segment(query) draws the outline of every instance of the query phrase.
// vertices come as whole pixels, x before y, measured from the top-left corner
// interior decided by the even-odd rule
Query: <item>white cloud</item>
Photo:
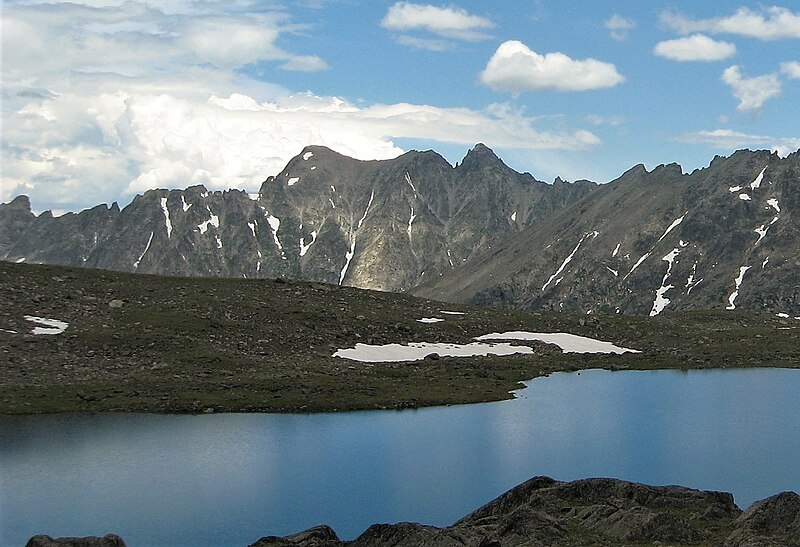
[[[694,32],[725,33],[751,37],[763,40],[792,39],[800,38],[800,13],[795,13],[786,8],[774,6],[755,11],[745,7],[739,8],[733,15],[722,17],[703,19],[695,19],[677,12],[666,12],[661,14],[661,22],[684,35]]]
[[[579,91],[612,87],[624,81],[623,76],[619,74],[613,64],[599,61],[594,59],[574,60],[562,53],[557,52],[541,55],[533,51],[520,41],[507,41],[499,46],[480,76],[482,82],[495,90],[517,94],[522,92],[540,89],[552,89],[562,91]]]
[[[800,138],[788,138],[757,135],[751,135],[727,129],[716,129],[714,130],[688,133],[675,138],[676,141],[697,144],[703,144],[724,150],[731,150],[743,148],[760,149],[769,149],[784,157],[800,148]]]
[[[742,75],[738,65],[727,68],[723,73],[721,80],[731,87],[734,96],[741,101],[736,108],[743,112],[752,112],[760,110],[766,101],[779,95],[782,89],[781,82],[777,74],[766,74],[761,76],[749,78]]]
[[[636,27],[636,24],[634,20],[624,17],[618,14],[615,14],[607,20],[604,23],[605,28],[609,30],[609,33],[612,38],[619,41],[624,41],[627,37],[629,31]]]
[[[695,34],[688,37],[659,42],[654,48],[654,53],[659,56],[676,61],[715,61],[725,59],[736,54],[736,46],[730,42],[717,41],[703,34]]]
[[[780,64],[781,72],[791,79],[800,79],[800,62],[794,61],[789,62],[785,62]]]
[[[392,30],[404,32],[415,30],[423,30],[444,37],[465,40],[481,40],[488,37],[484,30],[493,28],[494,24],[486,18],[470,14],[466,10],[455,6],[444,8],[426,4],[417,4],[410,2],[398,2],[391,6],[381,23],[382,27]]]

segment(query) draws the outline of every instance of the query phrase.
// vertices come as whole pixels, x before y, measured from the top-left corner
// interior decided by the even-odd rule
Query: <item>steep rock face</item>
[[[547,185],[510,169],[485,146],[477,145],[455,169],[435,152],[410,152],[394,160],[365,162],[345,157],[321,147],[308,147],[303,154],[292,160],[281,174],[266,181],[262,186],[259,199],[264,206],[280,215],[282,237],[290,261],[296,262],[302,278],[390,291],[407,289],[426,279],[438,277],[502,240],[537,222],[554,211],[595,189],[591,183]]]
[[[486,147],[478,144],[455,169],[435,152],[410,152],[390,161],[359,161],[313,145],[289,162],[283,172],[264,181],[256,200],[242,191],[209,192],[200,185],[183,190],[150,190],[122,209],[103,205],[75,214],[54,217],[48,212],[35,217],[25,196],[0,206],[0,259],[91,267],[133,272],[198,276],[259,277],[283,277],[386,290],[406,290],[427,278],[436,277],[597,188],[590,183],[548,185],[510,169]]]
[[[709,167],[686,175],[676,164],[660,166],[649,173],[639,165],[601,188],[471,261],[447,277],[426,283],[412,291],[418,295],[446,300],[552,309],[586,313],[598,312],[652,315],[675,309],[746,309],[800,316],[800,152],[783,159],[768,152],[739,151],[729,158],[716,157]]]

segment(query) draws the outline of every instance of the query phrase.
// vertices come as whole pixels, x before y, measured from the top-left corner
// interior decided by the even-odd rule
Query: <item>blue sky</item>
[[[3,1],[2,6],[2,202],[23,193],[31,196],[35,210],[77,210],[102,202],[127,203],[135,193],[156,187],[180,188],[201,183],[212,189],[241,188],[253,191],[307,144],[320,144],[361,159],[391,158],[409,149],[435,149],[452,162],[459,161],[473,144],[484,141],[510,165],[541,180],[585,178],[606,183],[638,162],[650,167],[676,161],[688,171],[707,165],[716,153],[726,155],[739,148],[773,149],[784,155],[800,148],[800,10],[795,3],[530,1],[510,2],[409,2],[362,0],[233,1],[154,0],[125,2],[87,0],[74,2]]]

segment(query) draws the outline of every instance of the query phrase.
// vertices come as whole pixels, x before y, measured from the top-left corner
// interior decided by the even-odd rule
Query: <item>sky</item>
[[[634,165],[678,162],[688,173],[740,148],[771,149],[783,155],[800,149],[800,8],[795,0],[781,4],[734,2],[549,0],[422,2],[370,0],[294,0],[213,2],[204,0],[75,0],[71,2],[2,0],[2,127],[1,202],[26,193],[36,211],[76,211],[102,203],[128,204],[134,195],[152,188],[183,188],[200,183],[213,190],[237,188],[255,192],[266,177],[276,174],[307,145],[323,145],[358,159],[389,159],[409,150],[436,150],[452,163],[459,162],[473,145],[483,141],[513,168],[550,183],[555,177],[609,182]]]

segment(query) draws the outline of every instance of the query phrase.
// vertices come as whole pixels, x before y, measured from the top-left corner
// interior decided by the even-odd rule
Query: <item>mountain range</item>
[[[47,212],[35,216],[26,195],[0,206],[0,259],[13,262],[46,263],[144,273],[259,278],[280,277],[391,291],[403,291],[440,300],[576,312],[656,315],[666,311],[693,309],[744,309],[800,318],[800,230],[796,221],[800,205],[800,151],[783,158],[766,151],[739,151],[728,157],[715,157],[709,166],[686,175],[676,163],[649,170],[639,164],[606,185],[586,181],[545,183],[508,167],[487,147],[478,143],[455,167],[434,151],[410,152],[389,161],[359,161],[318,146],[308,146],[277,175],[266,179],[256,196],[237,190],[210,192],[200,185],[181,190],[149,190],[122,209],[115,203],[57,217]]]

